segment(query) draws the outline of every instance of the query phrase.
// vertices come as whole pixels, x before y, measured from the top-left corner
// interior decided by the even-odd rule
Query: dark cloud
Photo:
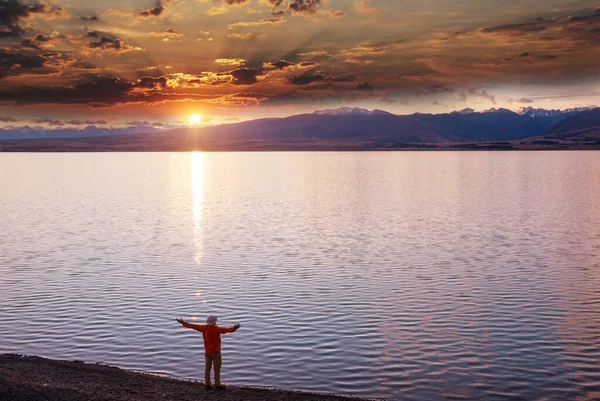
[[[40,124],[47,124],[53,126],[64,126],[64,123],[60,120],[56,119],[44,118],[38,118],[32,121],[35,123]]]
[[[134,16],[146,18],[151,17],[159,17],[165,13],[166,11],[166,7],[164,6],[162,1],[158,0],[157,2],[156,0],[154,7],[135,13]]]
[[[287,68],[288,67],[295,65],[294,63],[284,60],[279,60],[279,61],[269,64],[276,69],[281,70],[283,70]]]
[[[100,19],[96,16],[89,16],[91,17],[83,16],[78,17],[82,20],[87,21],[95,22],[99,20]]]
[[[433,94],[442,93],[452,92],[453,89],[446,86],[438,83],[433,83],[435,84],[431,84],[427,85],[421,93],[429,94]]]
[[[115,53],[124,53],[129,51],[138,50],[142,50],[141,48],[135,47],[127,44],[122,40],[113,36],[113,35],[104,33],[97,31],[89,31],[86,36],[91,38],[95,38],[99,40],[90,42],[87,46],[88,48]]]
[[[352,82],[354,81],[356,77],[353,75],[344,75],[342,76],[335,76],[330,78],[331,81],[334,82]]]
[[[149,76],[145,76],[138,79],[136,86],[148,89],[158,89],[167,87],[168,78],[164,76],[154,77]]]
[[[25,72],[33,70],[38,70],[43,68],[45,63],[45,59],[38,55],[29,55],[12,52],[5,49],[0,49],[0,79],[9,76],[19,75]]]
[[[307,85],[316,82],[322,82],[327,80],[329,78],[325,75],[320,73],[313,74],[309,73],[305,73],[289,78],[288,81],[289,83],[295,85]]]
[[[488,35],[507,36],[512,38],[519,37],[530,38],[548,42],[553,41],[563,41],[565,40],[578,42],[597,43],[600,39],[598,33],[600,30],[600,14],[596,12],[588,12],[588,14],[564,17],[548,18],[550,19],[539,18],[526,22],[484,28],[479,31],[481,34]],[[543,36],[538,35],[543,32]]]
[[[251,85],[257,82],[257,76],[262,75],[261,71],[251,68],[241,68],[231,71],[230,73],[233,78],[231,83],[237,85]]]
[[[41,55],[41,56],[46,59],[53,59],[60,58],[62,57],[62,53],[58,52],[46,52]]]
[[[315,62],[301,62],[300,65],[302,67],[308,67],[317,65],[317,63]]]
[[[0,101],[5,101],[14,102],[20,104],[43,103],[80,104],[101,105],[110,105],[124,101],[128,91],[132,89],[133,84],[126,80],[115,77],[97,77],[94,81],[82,83],[66,87],[55,87],[25,88],[11,92],[7,91],[0,92]]]
[[[546,31],[547,27],[537,22],[531,22],[529,23],[511,24],[492,27],[482,29],[481,32],[485,34],[493,34],[498,33],[517,36],[527,34],[534,32]]]
[[[66,124],[75,125],[105,125],[109,123],[105,120],[67,120],[63,122]]]
[[[83,60],[77,60],[71,65],[75,68],[80,69],[95,69],[96,67],[95,65],[90,62]]]
[[[248,0],[224,0],[225,3],[229,5],[242,5],[250,1]]]
[[[88,33],[87,31],[86,37],[97,38],[99,38],[103,36],[104,34],[98,31],[89,31]]]
[[[0,122],[17,122],[18,120],[13,117],[0,116]]]
[[[370,83],[364,82],[359,84],[356,87],[356,89],[361,90],[372,90],[375,88],[369,84]]]
[[[40,50],[40,47],[36,45],[32,39],[26,39],[21,42],[20,47],[21,49],[36,50]]]
[[[25,3],[19,0],[0,0],[0,38],[4,37],[19,36],[25,32],[24,28],[20,26],[20,21],[27,19],[33,14],[48,18],[59,17],[68,15],[65,10],[58,6],[46,2],[38,3]]]
[[[34,39],[35,41],[44,42],[48,42],[53,40],[53,38],[51,36],[39,33],[39,34],[36,35]]]
[[[291,0],[288,6],[288,10],[293,14],[308,15],[306,16],[314,15],[317,11],[317,7],[323,2],[320,0]]]

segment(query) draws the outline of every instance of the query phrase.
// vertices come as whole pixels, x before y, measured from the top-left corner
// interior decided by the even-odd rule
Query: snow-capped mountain
[[[505,108],[491,108],[484,111],[482,112],[485,113],[512,113],[514,112],[510,110]]]
[[[465,115],[472,114],[476,112],[473,108],[464,108],[464,109],[457,111],[452,112],[449,114],[458,114]]]
[[[356,107],[341,107],[336,109],[330,109],[318,110],[312,113],[314,115],[342,116],[345,115],[371,115],[392,114],[385,111],[376,109],[370,111],[370,110],[362,108]]]
[[[527,115],[533,118],[540,117],[544,117],[557,116],[567,114],[573,114],[593,109],[596,107],[592,106],[590,107],[583,107],[567,109],[563,110],[553,109],[548,110],[540,108],[535,109],[531,107],[522,107],[517,113],[521,115]]]

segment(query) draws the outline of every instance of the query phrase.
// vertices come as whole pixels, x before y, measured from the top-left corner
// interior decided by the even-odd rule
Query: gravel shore
[[[64,401],[129,401],[204,400],[227,401],[282,400],[289,401],[304,400],[344,401],[360,400],[360,398],[294,391],[226,385],[224,390],[205,389],[202,383],[197,381],[173,378],[131,371],[107,365],[86,363],[78,361],[61,361],[32,356],[24,356],[12,354],[0,354],[0,401],[36,401],[41,400]]]

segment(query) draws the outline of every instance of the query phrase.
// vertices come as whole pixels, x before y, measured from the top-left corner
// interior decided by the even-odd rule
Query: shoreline
[[[88,363],[80,361],[57,360],[17,354],[0,354],[0,400],[22,401],[48,399],[55,401],[98,401],[119,400],[130,401],[197,400],[220,401],[239,400],[256,401],[260,400],[311,401],[316,400],[333,401],[370,400],[365,398],[295,390],[288,390],[275,388],[232,385],[225,384],[225,390],[206,389],[200,380],[178,378],[160,374],[126,369],[100,363]]]
[[[362,151],[394,152],[413,151],[425,152],[438,151],[504,151],[577,150],[600,150],[600,140],[588,141],[558,140],[549,140],[537,138],[515,141],[507,141],[448,143],[384,143],[369,141],[246,141],[227,141],[151,140],[147,138],[136,141],[135,138],[96,137],[94,138],[82,138],[22,139],[0,140],[0,153],[18,153],[22,152],[33,153],[124,152],[279,152]]]

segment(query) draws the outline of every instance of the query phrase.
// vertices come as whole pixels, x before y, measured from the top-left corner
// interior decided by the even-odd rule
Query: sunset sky
[[[600,104],[600,8],[598,0],[500,0],[164,0],[100,1],[66,0],[46,1],[0,0],[0,128],[35,124],[50,127],[123,126],[141,123],[164,127],[189,124],[191,114],[201,116],[203,125],[265,117],[277,117],[343,106],[378,108],[399,114],[419,112],[442,113],[469,107],[479,110],[503,107],[515,110],[525,106],[559,109]]]

